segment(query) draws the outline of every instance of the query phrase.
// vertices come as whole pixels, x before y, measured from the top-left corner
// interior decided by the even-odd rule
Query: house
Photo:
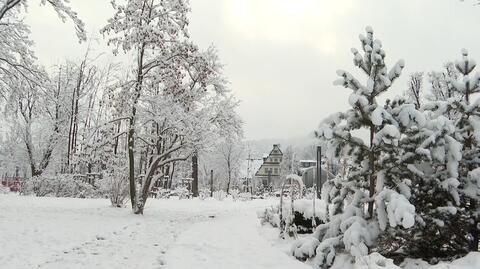
[[[283,157],[283,153],[280,148],[280,144],[274,144],[272,149],[270,153],[263,158],[263,162],[255,174],[255,178],[254,183],[256,189],[263,187],[272,188],[279,187],[281,184],[280,176],[281,172],[281,164]]]

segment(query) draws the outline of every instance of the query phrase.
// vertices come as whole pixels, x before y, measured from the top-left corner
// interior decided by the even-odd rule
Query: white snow
[[[379,144],[383,141],[384,143],[393,145],[397,146],[398,144],[398,140],[400,137],[400,133],[397,127],[393,125],[387,124],[377,133],[374,139],[374,143],[378,145]]]
[[[272,247],[258,232],[259,221],[255,215],[256,211],[279,202],[275,200],[257,200],[246,202],[235,202],[228,200],[221,202],[213,200],[149,200],[143,216],[134,215],[129,208],[110,208],[108,199],[94,199],[43,198],[0,194],[0,268],[146,268],[309,268],[281,251]],[[257,267],[245,266],[257,263]]]
[[[391,259],[386,258],[377,253],[372,253],[367,256],[361,257],[355,261],[350,256],[342,254],[338,256],[330,269],[401,269],[399,268],[406,269],[476,269],[480,268],[480,253],[476,252],[472,252],[464,257],[450,262],[441,262],[436,265],[430,265],[425,261],[418,259],[408,259],[399,266],[396,266]]]
[[[480,268],[480,253],[476,252],[472,252],[470,253],[464,257],[451,262],[450,263],[442,262],[434,266],[430,267],[430,269],[476,269]]]
[[[406,229],[410,228],[414,225],[415,215],[415,207],[408,201],[406,197],[400,194],[393,190],[389,189],[385,189],[376,196],[375,202],[378,208],[377,212],[379,224],[381,229],[385,230],[387,226],[387,220],[390,227],[395,227],[398,225],[402,225]]]
[[[311,267],[298,261],[277,249],[273,247],[267,240],[259,234],[260,226],[259,222],[255,221],[256,215],[252,212],[244,212],[232,217],[221,216],[216,220],[205,221],[194,225],[184,233],[180,237],[167,254],[166,256],[167,264],[166,268],[177,269],[205,268],[232,269],[238,268],[259,269],[271,268],[282,269],[311,269]]]
[[[480,252],[471,252],[464,257],[450,262],[441,262],[438,264],[433,266],[422,260],[418,259],[407,259],[401,266],[401,268],[406,269],[476,269],[480,268]]]
[[[231,269],[259,269],[263,268],[308,269],[312,266],[300,262],[287,254],[290,242],[281,240],[282,248],[278,247],[278,229],[261,227],[255,212],[278,203],[278,200],[257,200],[245,202],[206,200],[163,200],[151,199],[147,205],[144,216],[132,215],[130,208],[110,208],[108,200],[100,199],[43,198],[0,194],[0,268],[124,268],[161,268],[182,269],[186,268]],[[399,268],[392,264],[390,260],[373,255],[357,257],[357,262],[343,261],[340,255],[332,268],[379,268],[388,269]],[[436,269],[472,269],[480,266],[480,253],[471,253],[465,257],[450,263],[443,263],[427,268]],[[413,259],[408,265],[410,269],[417,269],[414,264],[420,264]]]
[[[378,126],[382,125],[383,121],[383,113],[385,112],[383,108],[384,107],[379,106],[372,112],[371,119],[373,124],[377,126]]]
[[[342,254],[337,257],[334,263],[330,269],[400,269],[400,267],[396,266],[391,259],[386,258],[377,253],[372,253],[366,256],[360,257],[356,260],[348,255]]]

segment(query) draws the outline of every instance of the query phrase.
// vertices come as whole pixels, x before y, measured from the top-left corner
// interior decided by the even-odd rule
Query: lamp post
[[[211,170],[210,173],[210,180],[211,190],[210,197],[213,197],[214,186],[213,185],[213,170]]]
[[[320,198],[321,186],[321,146],[317,146],[317,153],[316,166],[317,164],[316,171],[316,186],[317,198]]]

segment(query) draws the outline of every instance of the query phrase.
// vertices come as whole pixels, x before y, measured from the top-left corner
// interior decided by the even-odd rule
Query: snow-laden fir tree
[[[480,187],[478,169],[478,140],[475,135],[478,129],[478,100],[472,101],[473,94],[478,93],[478,75],[471,76],[476,63],[468,57],[468,53],[463,50],[463,58],[455,63],[448,63],[445,67],[445,71],[430,73],[431,92],[426,95],[427,99],[422,102],[422,109],[426,118],[426,124],[408,132],[401,145],[404,157],[414,156],[415,162],[409,166],[412,174],[409,178],[411,182],[410,202],[416,207],[416,225],[407,231],[398,230],[394,233],[382,234],[379,240],[377,250],[385,255],[399,258],[406,257],[422,258],[434,262],[440,259],[452,259],[478,249],[478,199]]]
[[[331,201],[329,208],[329,221],[319,226],[310,240],[296,242],[292,249],[293,254],[300,259],[313,258],[314,264],[317,268],[325,268],[331,266],[336,256],[341,253],[347,253],[357,259],[369,254],[380,232],[390,228],[411,228],[414,224],[415,208],[408,202],[409,182],[400,176],[402,169],[397,166],[405,167],[404,160],[398,160],[400,139],[403,131],[416,125],[424,123],[424,119],[413,104],[393,103],[388,102],[383,106],[377,103],[377,97],[386,92],[400,75],[404,65],[401,59],[388,71],[385,62],[385,52],[380,41],[375,39],[371,28],[367,27],[365,36],[360,34],[363,56],[357,49],[352,49],[354,56],[354,63],[367,77],[365,85],[351,74],[341,70],[337,72],[341,78],[334,83],[353,90],[348,100],[351,108],[345,112],[336,113],[325,120],[317,132],[318,137],[326,143],[330,153],[338,157],[349,156],[350,161],[349,174],[345,177],[338,177],[325,184],[323,194],[329,196],[327,200]],[[355,132],[364,129],[368,130],[369,138],[367,142],[355,136]]]
[[[401,137],[397,149],[383,152],[382,164],[385,178],[389,178],[388,183],[390,188],[398,188],[399,192],[415,206],[415,225],[408,230],[389,227],[382,232],[377,240],[374,250],[385,256],[393,258],[399,261],[406,257],[428,258],[442,256],[438,253],[438,249],[445,248],[448,252],[458,248],[455,245],[465,239],[452,237],[447,231],[453,229],[465,221],[461,213],[458,214],[459,218],[452,218],[451,212],[456,210],[452,206],[458,193],[457,186],[454,182],[457,177],[456,171],[461,155],[461,144],[454,139],[455,129],[451,121],[443,116],[433,118],[413,109],[414,103],[410,104],[401,99],[397,99],[387,104],[388,110],[395,119],[399,119]],[[409,105],[417,120],[411,123],[412,114],[401,114],[408,111]]]
[[[470,251],[477,251],[479,238],[478,229],[478,205],[480,197],[480,151],[479,147],[480,137],[480,99],[477,94],[480,92],[480,73],[473,73],[477,63],[469,57],[468,52],[465,48],[462,52],[462,59],[455,62],[455,67],[458,75],[447,78],[449,94],[446,98],[432,101],[425,106],[425,110],[429,111],[432,118],[448,115],[452,121],[454,126],[454,137],[460,144],[460,158],[458,166],[452,167],[447,167],[451,174],[457,175],[451,179],[453,185],[458,189],[458,193],[453,197],[455,207],[469,219],[468,223],[463,225],[469,226],[469,232],[462,234],[469,243],[469,247]]]
[[[428,73],[428,80],[430,85],[429,92],[425,96],[426,101],[445,101],[449,99],[454,97],[458,99],[462,99],[462,97],[459,93],[454,90],[453,82],[457,80],[460,75],[455,66],[454,62],[447,62],[444,66],[444,70],[439,72],[434,71]]]

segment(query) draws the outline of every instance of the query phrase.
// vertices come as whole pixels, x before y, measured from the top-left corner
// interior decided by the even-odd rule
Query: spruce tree
[[[477,64],[474,60],[469,58],[468,51],[464,49],[462,52],[462,59],[455,61],[456,76],[452,76],[447,80],[451,97],[440,100],[434,100],[425,106],[425,110],[427,110],[435,117],[440,117],[447,114],[452,121],[455,134],[454,138],[460,143],[460,160],[458,166],[448,167],[450,173],[457,176],[450,180],[457,186],[458,191],[453,198],[455,206],[461,211],[458,212],[464,212],[463,217],[468,220],[463,223],[462,227],[469,226],[467,233],[464,228],[462,233],[463,239],[469,241],[469,251],[478,251],[478,240],[479,242],[478,204],[480,197],[480,172],[479,174],[480,152],[479,146],[480,138],[480,100],[477,95],[480,91],[480,73],[472,74]]]
[[[330,216],[328,222],[319,226],[310,240],[296,242],[292,249],[292,254],[301,259],[313,258],[314,264],[317,268],[326,268],[333,264],[336,254],[347,253],[358,260],[371,252],[380,233],[388,228],[411,228],[414,224],[415,207],[408,202],[409,182],[401,176],[401,167],[408,166],[401,157],[399,145],[403,130],[425,122],[422,114],[418,112],[413,104],[393,103],[389,101],[383,106],[378,104],[377,98],[389,89],[394,81],[399,77],[405,64],[401,59],[388,71],[385,62],[385,52],[380,41],[375,39],[371,28],[367,27],[365,36],[360,34],[363,56],[357,49],[352,49],[354,56],[354,64],[368,77],[364,85],[350,73],[342,70],[336,72],[341,78],[334,83],[351,89],[352,93],[349,98],[350,109],[345,112],[336,113],[325,120],[316,135],[328,145],[328,150],[337,157],[348,156],[350,163],[348,176],[335,178],[323,186],[328,189],[323,191],[331,203],[329,207]],[[354,134],[363,129],[368,131],[369,137],[366,142]]]

